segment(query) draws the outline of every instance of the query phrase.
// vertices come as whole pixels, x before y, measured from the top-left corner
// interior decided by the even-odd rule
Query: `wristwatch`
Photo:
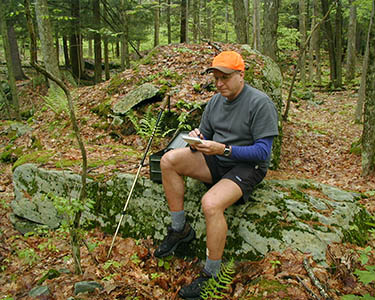
[[[225,144],[225,147],[223,155],[227,157],[231,155],[231,147],[229,145]]]

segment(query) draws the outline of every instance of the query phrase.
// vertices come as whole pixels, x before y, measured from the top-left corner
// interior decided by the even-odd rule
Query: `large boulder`
[[[119,101],[113,104],[112,110],[116,114],[124,115],[132,108],[143,101],[153,99],[151,98],[157,97],[160,93],[159,89],[151,83],[146,83],[132,90],[126,95],[122,97]]]
[[[230,207],[226,212],[229,229],[225,255],[229,257],[233,256],[237,259],[254,259],[262,257],[269,251],[282,251],[289,247],[304,252],[312,253],[316,260],[324,262],[326,248],[329,243],[347,241],[363,243],[366,236],[366,222],[370,218],[366,210],[358,204],[359,195],[341,190],[334,187],[306,180],[266,180],[253,193],[252,201],[245,204]],[[24,223],[27,219],[35,225],[44,224],[56,229],[62,218],[53,209],[52,194],[62,197],[78,197],[80,178],[75,174],[42,169],[33,164],[26,164],[16,168],[14,175],[15,198],[12,204],[14,216],[13,221],[17,228],[25,229]],[[162,186],[143,177],[139,177],[136,184],[120,230],[120,235],[138,238],[150,236],[160,241],[166,234],[170,219],[163,191]],[[88,198],[93,199],[95,203],[94,208],[85,210],[85,218],[95,222],[108,232],[113,233],[119,220],[121,213],[134,179],[134,175],[118,174],[102,182],[89,180],[87,185],[88,189]],[[185,209],[189,219],[197,234],[197,239],[187,251],[192,255],[205,256],[205,223],[200,204],[200,198],[206,190],[205,186],[196,180],[186,179]],[[23,221],[22,226],[18,227],[18,221]],[[46,207],[50,208],[47,212]]]

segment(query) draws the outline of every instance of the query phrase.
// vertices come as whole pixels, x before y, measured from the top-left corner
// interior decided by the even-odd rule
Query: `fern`
[[[229,287],[233,280],[233,274],[235,273],[234,266],[234,259],[232,258],[227,264],[223,266],[218,275],[217,278],[210,278],[204,286],[201,291],[201,299],[223,299],[226,293],[226,291]]]
[[[50,88],[47,96],[42,96],[46,106],[52,110],[56,115],[66,114],[69,112],[68,103],[62,89],[58,88]]]
[[[127,114],[128,119],[130,120],[133,125],[135,129],[137,134],[141,136],[143,138],[151,137],[151,136],[154,131],[154,129],[156,126],[155,132],[154,136],[162,136],[162,137],[166,136],[169,132],[173,130],[173,129],[168,130],[162,134],[161,135],[161,130],[159,126],[156,127],[157,120],[157,117],[154,116],[152,112],[152,106],[150,105],[147,109],[145,114],[143,118],[138,118],[133,110],[130,110]],[[160,123],[162,122],[164,115],[164,113],[161,118]]]

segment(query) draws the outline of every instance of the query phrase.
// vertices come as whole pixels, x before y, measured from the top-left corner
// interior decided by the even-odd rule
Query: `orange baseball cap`
[[[215,57],[212,63],[212,66],[205,71],[209,72],[215,69],[227,74],[230,74],[236,71],[243,71],[245,70],[245,66],[244,61],[241,55],[238,53],[234,51],[224,51]]]

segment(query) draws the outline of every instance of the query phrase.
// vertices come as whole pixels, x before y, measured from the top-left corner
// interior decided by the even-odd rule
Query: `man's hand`
[[[225,144],[220,143],[213,141],[208,140],[204,140],[204,143],[192,145],[190,145],[191,149],[199,151],[207,155],[223,155],[225,147]],[[201,139],[205,139],[203,135],[198,128],[196,128],[190,132],[189,136],[197,137]]]
[[[204,139],[204,136],[203,135],[198,128],[196,128],[190,132],[189,135],[189,136],[196,137],[201,138],[199,139]]]
[[[197,144],[194,146],[196,150],[197,150],[207,155],[223,155],[225,147],[225,144],[219,143],[214,141],[206,140],[205,141],[205,142],[201,144]]]
[[[198,128],[195,128],[195,129],[190,132],[189,131],[189,136],[196,137],[201,138],[199,139],[204,139],[203,133],[202,135],[200,131]],[[196,147],[196,145],[191,145],[189,146],[190,148],[193,152],[199,150]]]

